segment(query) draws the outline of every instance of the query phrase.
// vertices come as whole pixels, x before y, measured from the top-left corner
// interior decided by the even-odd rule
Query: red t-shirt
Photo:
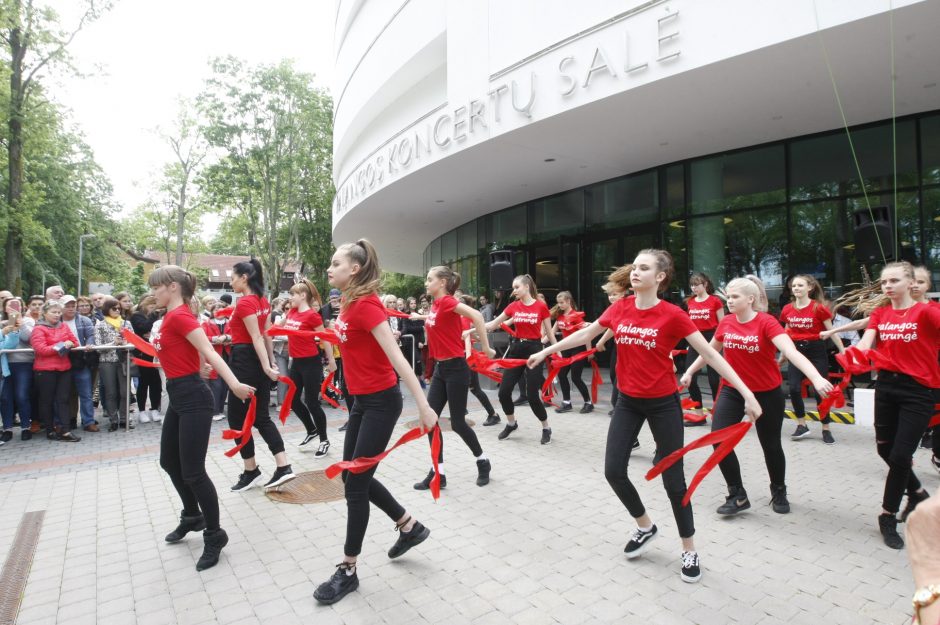
[[[425,325],[427,336],[427,342],[431,356],[436,360],[444,360],[464,356],[464,345],[461,335],[463,326],[461,320],[465,318],[458,314],[455,310],[459,302],[453,295],[445,295],[434,300]]]
[[[719,323],[714,338],[723,344],[723,356],[750,390],[755,393],[779,388],[783,380],[775,358],[776,348],[771,339],[786,332],[773,316],[760,311],[754,318],[746,323],[741,323],[734,314],[726,315]]]
[[[536,298],[533,303],[527,306],[520,301],[513,302],[503,311],[506,316],[513,320],[513,327],[518,338],[539,341],[542,335],[542,321],[551,317],[549,310],[545,304]]]
[[[676,392],[677,384],[670,352],[680,340],[696,332],[696,328],[686,313],[680,308],[666,301],[660,301],[650,309],[643,310],[637,309],[635,298],[624,298],[611,305],[598,320],[599,324],[614,331],[613,339],[617,348],[617,359],[616,372],[618,389],[629,396],[647,398],[668,396]]]
[[[340,340],[339,346],[343,359],[344,372],[347,388],[352,395],[365,395],[388,389],[397,383],[397,375],[384,351],[371,333],[376,326],[387,322],[386,310],[377,295],[373,294],[361,298],[346,306],[334,323],[333,327]]]
[[[688,314],[693,323],[699,331],[706,331],[715,329],[719,323],[718,314],[724,307],[723,301],[715,295],[709,295],[704,301],[700,302],[693,297],[687,301]]]
[[[323,322],[320,314],[311,308],[303,312],[291,308],[288,312],[284,324],[285,329],[313,331],[322,326]],[[291,358],[304,358],[319,356],[319,347],[313,337],[289,337],[288,344],[288,353]]]
[[[812,300],[809,305],[801,309],[796,307],[793,303],[785,305],[780,315],[780,321],[786,325],[786,333],[795,341],[801,341],[820,340],[819,334],[826,329],[824,322],[833,318],[828,308]]]
[[[185,337],[191,332],[201,327],[197,319],[187,305],[181,305],[166,313],[157,331],[151,332],[151,340],[167,379],[177,378],[199,373],[200,367],[199,352]]]
[[[270,305],[266,298],[251,294],[239,298],[229,323],[230,333],[233,345],[240,344],[250,344],[252,341],[245,325],[244,318],[253,315],[257,317],[259,330],[264,333],[271,311]]]
[[[905,310],[894,310],[890,305],[879,307],[871,313],[868,329],[876,329],[877,335],[876,349],[893,360],[897,367],[897,372],[907,374],[923,385],[932,388],[940,388],[940,367],[937,360],[937,346],[940,341],[940,307],[927,305],[922,303],[915,303],[912,307]]]
[[[587,324],[584,321],[584,313],[580,311],[573,311],[565,315],[559,317],[556,322],[556,327],[561,333],[563,337],[569,336],[579,330]]]

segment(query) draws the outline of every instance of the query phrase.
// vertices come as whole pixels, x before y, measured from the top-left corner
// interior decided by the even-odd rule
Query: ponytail
[[[343,253],[350,263],[359,265],[359,271],[352,276],[345,290],[341,306],[343,309],[362,297],[378,293],[381,285],[381,272],[378,261],[377,251],[370,241],[366,239],[360,239],[353,243],[345,243],[337,248],[337,253]]]
[[[234,265],[233,272],[238,275],[246,277],[249,290],[254,294],[260,297],[264,297],[265,293],[263,274],[263,269],[260,261],[256,258],[252,257],[249,261],[243,261]]]
[[[181,294],[184,304],[190,305],[190,301],[194,296],[196,288],[196,279],[194,275],[178,266],[174,265],[166,265],[156,269],[149,275],[148,284],[150,287],[165,286],[175,283],[179,285]]]
[[[443,265],[433,267],[428,271],[433,274],[438,278],[445,280],[445,290],[450,295],[454,295],[456,291],[459,287],[461,282],[460,274],[456,272],[448,266]]]

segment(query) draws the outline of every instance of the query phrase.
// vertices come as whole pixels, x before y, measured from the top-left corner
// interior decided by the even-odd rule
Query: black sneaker
[[[478,477],[476,481],[476,485],[481,487],[487,485],[489,482],[489,476],[491,469],[491,462],[487,459],[481,459],[476,461],[476,463],[478,470]],[[443,475],[442,477],[442,483],[443,481]]]
[[[204,540],[204,551],[197,562],[196,567],[196,571],[202,571],[212,567],[218,563],[222,548],[226,546],[228,542],[228,537],[225,530],[220,528],[212,531],[205,530],[203,534]]]
[[[9,430],[5,430],[0,437],[0,442],[6,443],[7,442],[11,441],[13,437],[13,432]]]
[[[908,493],[907,503],[904,509],[899,516],[899,521],[903,523],[919,504],[929,498],[929,494],[925,491],[921,492]]]
[[[313,433],[308,432],[302,441],[297,445],[300,451],[310,451],[315,447],[311,444],[318,438],[318,434],[315,430]]]
[[[830,430],[822,430],[822,437],[824,444],[829,445],[834,445],[835,441],[833,436]]]
[[[483,426],[490,426],[495,425],[501,422],[501,419],[498,414],[494,413],[487,416],[486,420],[483,422]]]
[[[885,545],[893,549],[901,550],[904,546],[904,542],[897,531],[897,525],[898,521],[894,514],[886,513],[878,515],[878,522],[881,535],[882,534]]]
[[[435,470],[431,469],[426,477],[420,482],[414,484],[413,488],[416,490],[429,490],[431,482],[434,476],[434,471]],[[441,489],[446,488],[446,475],[441,475],[440,485]]]
[[[586,414],[594,412],[594,408],[593,404],[588,402],[584,404],[584,405],[579,412],[581,413],[579,414]]]
[[[503,430],[502,430],[498,436],[498,440],[503,440],[507,438],[511,433],[518,429],[518,423],[512,422],[514,423],[507,423]]]
[[[540,441],[543,446],[551,442],[551,438],[552,432],[551,428],[543,428]]]
[[[771,493],[772,497],[771,501],[773,510],[775,513],[786,514],[790,512],[790,505],[787,496],[787,490],[785,485],[775,485],[771,484]]]
[[[563,401],[561,406],[555,409],[555,413],[561,413],[572,412],[573,408],[570,402],[565,402]]]
[[[635,450],[640,448],[641,446],[638,440],[639,439],[635,439],[632,446],[632,450]]]
[[[244,491],[258,485],[261,477],[261,471],[259,467],[253,470],[241,473],[236,483],[229,489],[234,492]]]
[[[933,434],[932,430],[927,430],[923,435],[920,443],[920,447],[926,449],[932,449],[932,444]]]
[[[701,578],[701,573],[699,557],[696,551],[684,551],[681,556],[682,563],[681,572],[681,580],[688,583],[697,583]]]
[[[791,440],[798,440],[806,437],[810,435],[810,431],[808,427],[804,425],[799,424],[791,436]]]
[[[330,448],[330,442],[327,440],[321,442],[315,454],[315,458],[319,459],[324,457],[327,455]]]
[[[203,531],[206,528],[204,515],[200,514],[188,516],[184,513],[181,513],[179,525],[170,533],[165,538],[166,543],[176,543],[182,540],[188,532]]]
[[[744,487],[729,487],[729,495],[726,499],[725,503],[716,510],[719,515],[728,516],[734,515],[750,508],[751,506]]]
[[[345,563],[341,563],[328,581],[320,584],[314,592],[313,596],[320,604],[329,605],[337,602],[354,590],[358,588],[359,582],[355,566]]]
[[[522,396],[514,401],[512,405],[518,406],[522,406],[527,405],[528,401],[526,397]]]
[[[630,540],[625,547],[624,551],[628,559],[631,559],[639,556],[647,549],[650,542],[657,536],[658,532],[657,528],[654,524],[651,529],[647,531],[637,528],[632,532]]]
[[[346,422],[338,428],[338,431],[343,432],[347,431],[348,427],[348,421]],[[358,581],[357,579],[357,583],[358,585]]]
[[[614,410],[612,409],[608,411],[608,416],[611,417],[613,416],[614,412]]]
[[[931,463],[934,468],[939,472],[940,472],[940,459],[936,455],[932,455],[931,459]],[[27,432],[24,433],[28,433],[28,430]]]
[[[416,521],[411,531],[407,532],[402,531],[400,527],[396,526],[399,531],[399,537],[388,553],[388,557],[393,559],[399,557],[404,554],[413,547],[423,542],[427,539],[431,531],[420,523]]]
[[[29,429],[25,429],[21,431],[21,441],[27,441],[32,439],[33,435],[33,434]]]
[[[72,434],[72,433],[67,431],[65,432],[57,432],[51,433],[46,437],[60,442],[80,442],[81,438]]]
[[[277,467],[271,478],[264,486],[266,490],[278,487],[296,478],[296,474],[292,473],[291,465],[285,465],[281,467]]]

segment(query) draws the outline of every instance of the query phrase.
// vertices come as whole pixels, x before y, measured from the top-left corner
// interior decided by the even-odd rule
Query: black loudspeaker
[[[511,291],[514,277],[513,250],[499,250],[490,253],[490,267],[489,271],[491,291]]]
[[[878,207],[856,209],[853,214],[855,253],[859,263],[871,263],[896,260],[897,256],[897,250],[891,209],[887,206],[876,206]]]

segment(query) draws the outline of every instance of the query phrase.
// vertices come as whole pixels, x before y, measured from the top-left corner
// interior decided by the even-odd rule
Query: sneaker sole
[[[807,432],[799,435],[791,435],[791,440],[799,440],[807,437],[810,436],[811,432]]]
[[[296,474],[292,473],[283,476],[276,481],[264,485],[265,490],[269,490],[281,486],[286,483],[296,478]]]
[[[260,480],[263,475],[260,475],[247,485],[239,489],[231,488],[231,492],[241,492],[255,488],[260,486]]]
[[[658,536],[658,532],[649,538],[643,543],[635,550],[629,553],[625,552],[627,559],[633,559],[641,555],[648,549],[651,542]]]
[[[748,505],[741,507],[737,507],[734,511],[729,512],[725,512],[715,511],[718,515],[727,517],[734,516],[742,512],[751,508],[751,506],[748,502]]]
[[[686,573],[681,573],[681,578],[683,582],[690,583],[696,583],[700,581],[702,576],[700,572],[698,576],[693,577],[685,574]]]
[[[349,587],[339,594],[328,599],[325,599],[318,597],[316,591],[313,595],[316,601],[323,605],[331,605],[341,600],[347,595],[359,587],[358,577]]]

